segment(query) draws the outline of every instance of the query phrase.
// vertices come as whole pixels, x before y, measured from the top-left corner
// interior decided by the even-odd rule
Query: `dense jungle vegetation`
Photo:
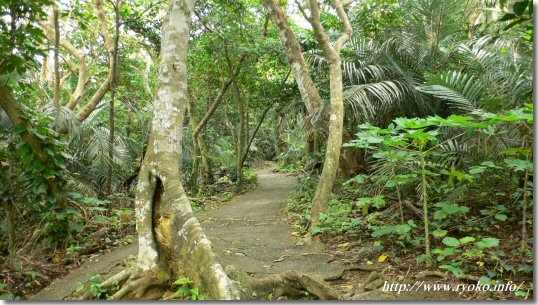
[[[170,1],[124,0],[0,0],[0,299],[26,299],[95,255],[138,241],[140,249],[136,268],[159,274],[148,253],[157,252],[180,290],[170,298],[236,298],[206,287],[214,278],[202,272],[177,279],[175,258],[203,270],[205,256],[190,255],[167,231],[162,217],[185,217],[217,206],[257,187],[257,169],[267,161],[276,162],[280,173],[297,176],[299,186],[287,200],[285,214],[296,235],[322,241],[330,254],[356,264],[379,265],[400,277],[426,270],[437,276],[486,284],[524,283],[517,292],[496,292],[485,296],[490,299],[532,299],[534,253],[533,184],[534,121],[533,88],[533,2],[529,0],[294,0],[177,0]],[[90,298],[132,298],[118,287],[110,294],[92,277]],[[126,287],[141,283],[134,272],[118,281]],[[198,238],[188,229],[180,231],[186,241]],[[172,221],[170,227],[179,229],[190,220]]]

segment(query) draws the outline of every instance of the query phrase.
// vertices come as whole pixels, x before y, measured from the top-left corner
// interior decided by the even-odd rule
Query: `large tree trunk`
[[[195,0],[177,0],[170,2],[167,16],[164,21],[162,37],[162,59],[155,98],[155,111],[150,134],[148,148],[141,166],[135,204],[139,242],[139,253],[134,277],[162,277],[160,270],[164,270],[166,274],[172,278],[186,276],[195,282],[211,299],[238,299],[238,293],[222,267],[216,260],[210,243],[194,215],[189,201],[182,186],[180,173],[182,156],[181,146],[184,111],[187,104],[187,55],[191,16]],[[117,298],[126,296],[123,292]]]
[[[286,294],[298,293],[301,289],[305,289],[322,299],[337,299],[338,295],[325,282],[297,272],[290,272],[261,279],[251,280],[237,273],[237,281],[230,278],[217,260],[211,244],[194,214],[181,182],[182,138],[182,128],[188,95],[187,84],[187,56],[191,14],[196,0],[172,0],[163,23],[162,40],[162,59],[155,97],[155,110],[149,138],[147,151],[141,165],[135,203],[136,223],[139,239],[139,253],[134,269],[122,271],[99,285],[104,288],[118,284],[123,285],[112,297],[112,299],[156,297],[152,289],[165,283],[181,277],[189,277],[208,299],[227,300],[245,298],[266,298],[269,292],[274,291],[274,297]],[[91,296],[91,292],[82,297]]]

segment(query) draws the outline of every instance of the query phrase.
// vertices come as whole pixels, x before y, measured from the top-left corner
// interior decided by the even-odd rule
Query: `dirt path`
[[[336,263],[328,263],[332,256],[324,253],[321,245],[310,243],[293,236],[291,226],[284,222],[284,211],[288,196],[294,191],[296,184],[296,178],[288,175],[272,172],[277,167],[271,163],[258,171],[258,186],[252,191],[241,196],[234,197],[231,201],[213,210],[201,212],[198,216],[204,229],[223,265],[230,265],[253,276],[260,276],[294,270],[316,275],[326,279],[342,274],[344,268]]]
[[[294,270],[318,276],[324,279],[339,278],[344,273],[344,267],[336,261],[331,261],[332,256],[325,253],[323,245],[296,237],[292,233],[292,227],[284,221],[286,200],[295,188],[297,182],[295,177],[273,172],[276,167],[274,163],[269,163],[258,171],[258,184],[256,188],[208,211],[199,212],[197,215],[210,240],[221,263],[225,266],[229,265],[254,277],[259,277]],[[34,296],[31,300],[62,300],[72,295],[81,283],[88,287],[90,276],[99,274],[104,279],[122,270],[130,259],[134,260],[138,250],[137,243],[115,249],[111,252],[88,260],[79,268],[57,280]],[[364,293],[362,288],[367,272],[359,278],[340,278],[339,283],[361,287],[352,294],[351,290],[345,298],[359,300],[456,300],[458,296],[442,293],[409,292],[399,294],[377,290]]]
[[[284,208],[288,197],[295,188],[297,178],[272,171],[277,167],[272,163],[258,171],[258,186],[252,191],[236,197],[213,210],[201,212],[197,215],[209,238],[213,243],[215,251],[224,265],[230,265],[253,276],[261,276],[291,270],[296,270],[328,278],[342,273],[342,267],[335,263],[327,263],[331,256],[323,253],[322,247],[304,241],[291,235],[292,229],[290,225],[284,222]],[[133,244],[118,248],[107,254],[88,260],[79,268],[52,283],[34,296],[31,300],[61,300],[71,295],[82,282],[87,288],[91,275],[99,274],[104,278],[115,273],[124,268],[126,259],[137,253],[138,245]]]
[[[97,257],[88,259],[77,269],[69,273],[61,279],[57,279],[48,286],[40,291],[30,299],[33,300],[62,300],[71,295],[77,288],[80,283],[84,284],[87,288],[91,275],[102,275],[103,279],[110,275],[117,273],[124,267],[124,263],[128,260],[130,256],[136,256],[138,249],[138,244],[135,243],[117,248],[109,253],[101,255]]]

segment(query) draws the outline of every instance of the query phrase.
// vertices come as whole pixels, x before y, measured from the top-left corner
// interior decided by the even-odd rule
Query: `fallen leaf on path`
[[[387,255],[381,255],[380,257],[379,255],[378,262],[380,262],[380,263],[385,261],[388,257]]]

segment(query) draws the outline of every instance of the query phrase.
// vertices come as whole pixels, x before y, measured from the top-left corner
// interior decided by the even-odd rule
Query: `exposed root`
[[[445,272],[437,271],[424,271],[417,273],[415,276],[416,279],[424,279],[428,277],[437,277],[445,279],[445,280],[449,278],[449,274]],[[479,277],[467,274],[461,274],[454,276],[459,280],[469,282],[478,282],[480,278]]]
[[[131,275],[131,269],[128,268],[123,270],[115,275],[109,278],[103,282],[99,284],[99,288],[106,289],[111,287],[116,284],[118,284],[128,279]],[[81,300],[90,300],[94,297],[92,291],[88,290],[78,299]]]
[[[438,271],[433,271],[428,270],[419,272],[415,275],[415,279],[419,280],[424,279],[430,277],[437,277],[445,279],[448,279],[448,274],[444,272]]]
[[[112,300],[120,300],[125,298],[130,299],[142,299],[146,300],[155,299],[160,299],[166,290],[167,287],[163,287],[167,283],[167,279],[159,279],[152,276],[144,276],[140,278],[130,279],[122,286],[122,288],[115,293],[109,298]]]
[[[108,298],[111,300],[132,299],[143,299],[147,300],[158,299],[163,295],[167,287],[168,287],[166,278],[159,279],[151,275],[145,275],[141,276],[132,272],[132,269],[127,268],[99,284],[99,288],[108,292],[117,286],[122,287]],[[87,290],[78,300],[91,300],[94,296],[92,290]]]
[[[250,280],[250,286],[257,296],[258,297],[265,297],[271,295],[275,298],[279,298],[285,296],[297,298],[305,296],[304,290],[314,295],[321,300],[339,300],[339,295],[333,288],[320,278],[315,277],[294,271],[287,272],[259,279]]]
[[[479,277],[467,274],[461,274],[456,276],[458,280],[470,282],[479,282],[480,278]]]

